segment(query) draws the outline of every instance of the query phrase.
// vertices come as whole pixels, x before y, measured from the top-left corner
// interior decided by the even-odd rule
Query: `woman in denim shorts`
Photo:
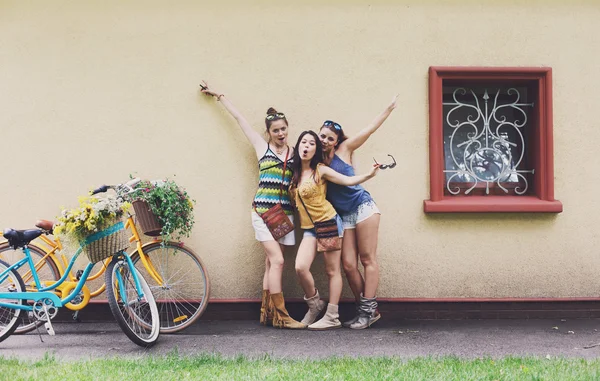
[[[312,131],[304,131],[299,138],[294,151],[293,168],[293,174],[290,190],[291,195],[299,214],[300,225],[303,230],[303,237],[299,247],[296,259],[296,271],[305,294],[304,298],[309,309],[301,323],[308,324],[308,329],[315,330],[323,330],[341,327],[338,311],[338,306],[343,284],[340,266],[341,256],[340,250],[328,251],[323,253],[329,284],[329,302],[324,316],[319,321],[315,321],[325,307],[325,302],[321,300],[310,269],[317,252],[317,241],[314,227],[314,223],[336,220],[338,229],[338,236],[343,236],[343,223],[333,207],[326,199],[327,186],[335,183],[347,186],[359,184],[373,177],[379,168],[377,164],[369,174],[347,177],[324,165],[322,148],[318,135]]]
[[[361,185],[347,186],[332,184],[328,187],[327,198],[342,218],[345,230],[342,247],[342,262],[345,273],[357,303],[357,315],[349,321],[342,324],[353,329],[365,329],[381,318],[377,308],[376,294],[379,281],[379,268],[376,254],[380,216],[380,212],[370,194]],[[319,134],[323,147],[325,162],[332,169],[347,176],[354,176],[354,169],[352,165],[352,154],[357,149],[380,127],[396,107],[397,95],[388,107],[368,126],[353,137],[346,137],[341,126],[337,123],[329,120],[324,122]],[[364,268],[364,280],[358,269],[358,257]]]

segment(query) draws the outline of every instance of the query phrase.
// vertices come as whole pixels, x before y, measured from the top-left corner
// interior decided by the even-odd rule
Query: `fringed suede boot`
[[[268,325],[268,307],[270,299],[270,295],[269,290],[262,290],[262,299],[260,311],[260,324],[263,325]]]
[[[277,293],[275,294],[270,294],[270,298],[273,304],[274,308],[273,322],[273,326],[278,328],[299,329],[305,329],[306,325],[299,322],[290,317],[285,305],[283,293]]]

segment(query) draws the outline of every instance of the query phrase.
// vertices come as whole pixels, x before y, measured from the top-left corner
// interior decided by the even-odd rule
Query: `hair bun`
[[[277,110],[272,107],[270,107],[267,111],[267,115],[277,114]]]

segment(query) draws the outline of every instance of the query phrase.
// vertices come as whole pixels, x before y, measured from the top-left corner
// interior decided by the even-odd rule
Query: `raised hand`
[[[388,107],[389,110],[392,110],[396,108],[397,106],[397,102],[399,95],[400,94],[396,94],[393,99],[391,103]]]
[[[201,90],[201,92],[207,95],[212,96],[218,97],[222,94],[218,92],[218,91],[210,89],[206,81],[202,80],[202,83],[200,84]]]
[[[369,174],[370,178],[374,177],[380,169],[380,164],[373,164],[373,167],[370,173]]]

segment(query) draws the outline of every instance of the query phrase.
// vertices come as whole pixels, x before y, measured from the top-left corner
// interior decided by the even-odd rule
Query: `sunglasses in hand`
[[[373,157],[374,163],[380,166],[378,167],[382,170],[395,168],[394,167],[396,166],[396,162],[394,158],[391,154],[387,154],[392,158],[393,162],[394,163],[388,164],[379,164]]]

